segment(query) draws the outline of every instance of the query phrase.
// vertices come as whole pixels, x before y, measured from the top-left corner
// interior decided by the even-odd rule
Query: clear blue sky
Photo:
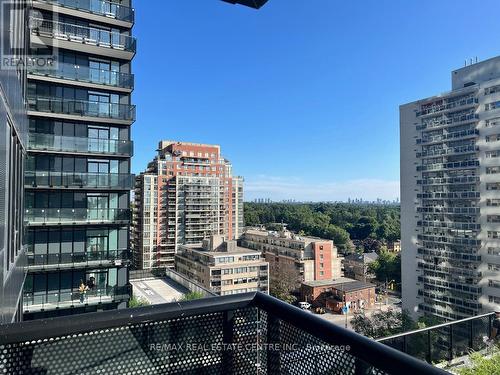
[[[398,105],[450,89],[450,70],[463,66],[464,59],[477,56],[481,60],[500,54],[498,19],[500,8],[498,0],[482,0],[478,3],[461,0],[370,0],[350,1],[328,0],[271,0],[259,11],[214,0],[135,0],[136,24],[134,32],[138,40],[138,50],[134,63],[136,85],[133,100],[137,107],[137,120],[133,127],[135,150],[132,168],[135,173],[140,172],[154,155],[159,139],[220,144],[225,157],[232,161],[235,172],[246,179],[246,199],[262,198],[309,200],[344,200],[351,197],[395,199],[399,194],[399,129]]]

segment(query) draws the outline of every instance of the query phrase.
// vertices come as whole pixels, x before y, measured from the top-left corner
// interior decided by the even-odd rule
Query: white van
[[[307,302],[299,302],[299,306],[301,309],[308,310],[311,306],[311,304]]]

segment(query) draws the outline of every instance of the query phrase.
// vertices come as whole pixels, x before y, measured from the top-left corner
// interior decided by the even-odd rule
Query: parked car
[[[310,303],[306,302],[299,302],[299,307],[302,309],[306,310],[310,309],[311,305]]]

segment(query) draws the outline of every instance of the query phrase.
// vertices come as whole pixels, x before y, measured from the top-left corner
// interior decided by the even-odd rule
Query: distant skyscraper
[[[430,314],[447,319],[456,319],[491,311],[500,305],[500,56],[492,59],[464,67],[452,72],[452,91],[400,106],[401,159],[401,214],[403,307],[409,311]]]
[[[198,244],[211,235],[221,235],[230,240],[240,237],[243,227],[243,179],[232,175],[232,167],[229,161],[221,157],[220,146],[203,144],[169,141],[162,141],[159,145],[158,154],[153,161],[149,163],[147,170],[136,178],[134,210],[134,241],[133,245],[134,267],[142,269],[174,266],[174,256],[179,245],[188,244]]]
[[[65,1],[40,0],[32,2],[34,9],[30,33],[33,58],[44,56],[48,53],[57,59],[53,67],[34,64],[29,67],[28,75],[29,155],[26,165],[25,213],[27,224],[28,273],[24,288],[24,312],[27,319],[126,307],[130,296],[127,265],[129,254],[130,193],[134,180],[130,173],[130,159],[132,155],[131,126],[135,119],[135,106],[131,105],[131,94],[134,87],[131,63],[136,51],[136,40],[131,36],[135,17],[130,0],[114,1],[97,0],[87,1]]]

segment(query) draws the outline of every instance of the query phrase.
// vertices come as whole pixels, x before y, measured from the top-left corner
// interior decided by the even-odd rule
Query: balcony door
[[[118,114],[118,107],[119,99],[118,95],[114,94],[110,94],[94,92],[89,91],[88,95],[89,107],[89,111],[99,117],[110,117],[115,118]]]
[[[110,150],[110,141],[109,143],[110,135],[110,129],[105,127],[89,126],[88,129],[88,150],[91,152],[100,152],[102,153],[113,152],[113,150]]]
[[[90,220],[108,220],[109,216],[109,195],[105,194],[93,193],[89,193],[87,196],[87,202],[88,216]]]
[[[112,82],[111,78],[112,74],[111,69],[111,63],[103,61],[89,60],[90,76],[91,82],[103,84],[108,85]]]
[[[107,258],[108,246],[108,237],[100,235],[101,236],[87,236],[87,256],[89,261],[96,260],[101,260]]]

